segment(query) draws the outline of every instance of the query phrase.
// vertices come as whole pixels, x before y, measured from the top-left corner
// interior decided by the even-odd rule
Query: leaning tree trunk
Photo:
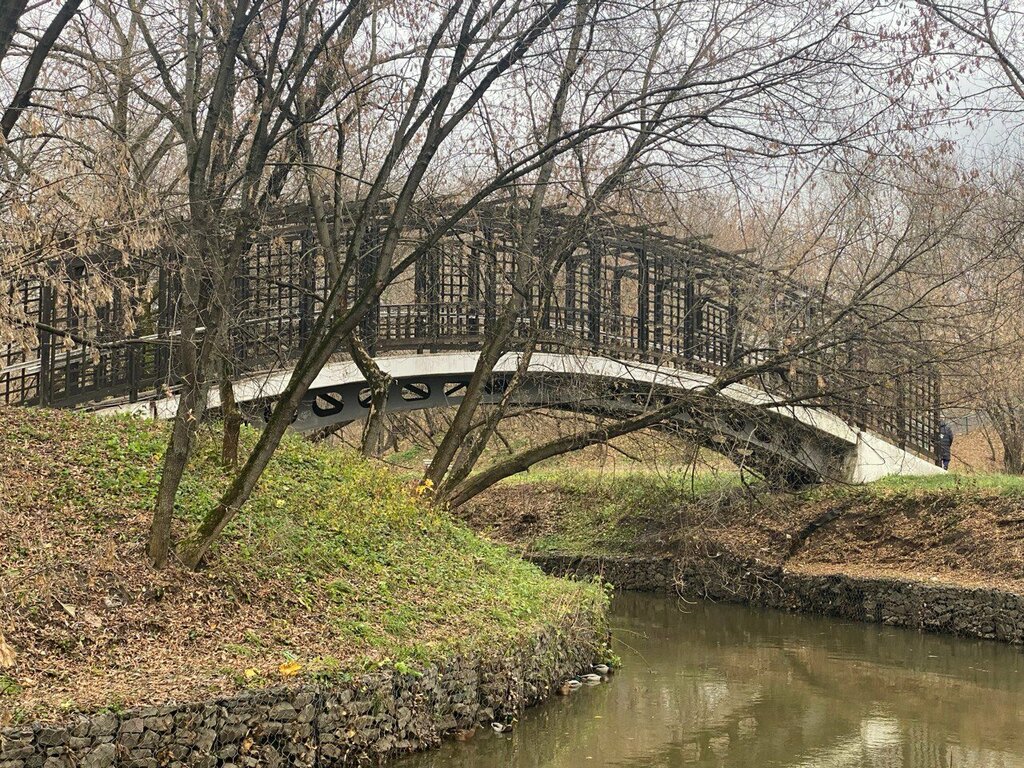
[[[243,420],[241,412],[235,399],[231,377],[231,370],[226,361],[222,361],[219,384],[220,406],[223,423],[223,430],[221,460],[223,466],[229,468],[237,468],[238,462],[241,424]]]
[[[199,316],[200,282],[194,266],[186,264],[182,272],[182,286],[186,301],[186,308],[182,324],[178,363],[183,374],[172,430],[165,454],[151,524],[147,552],[152,565],[159,569],[166,566],[170,548],[175,499],[190,456],[196,430],[206,405],[204,346],[196,337]]]
[[[218,330],[216,355],[220,412],[223,425],[221,452],[221,464],[227,468],[237,468],[238,458],[242,415],[235,398],[232,378],[234,373],[231,357],[231,341],[228,327],[225,322]]]
[[[538,462],[593,445],[606,442],[611,439],[656,425],[679,415],[691,405],[686,399],[682,399],[643,414],[620,420],[611,424],[599,426],[585,432],[561,437],[531,448],[494,464],[464,480],[452,489],[446,499],[452,507],[458,507],[504,478],[525,471]]]

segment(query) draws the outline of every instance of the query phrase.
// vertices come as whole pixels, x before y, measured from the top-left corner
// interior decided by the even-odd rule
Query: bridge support
[[[699,405],[677,417],[671,425],[695,441],[780,484],[804,484],[825,478],[862,484],[889,475],[925,475],[941,473],[941,469],[874,434],[851,426],[828,412],[795,406],[776,406],[765,392],[736,384],[712,400],[695,400]],[[658,398],[694,396],[713,379],[706,374],[666,369],[654,365],[622,362],[594,355],[538,353],[532,357],[529,374],[515,396],[518,404],[621,417],[637,414]],[[393,379],[388,398],[389,413],[458,405],[473,372],[479,352],[393,355],[376,361]],[[369,405],[369,389],[353,361],[340,361],[328,364],[314,382],[294,419],[295,430],[310,431],[363,419]],[[256,422],[287,382],[289,371],[277,371],[237,382],[235,397]],[[506,355],[496,367],[485,400],[497,401],[518,364],[517,355]],[[176,407],[174,396],[152,403],[125,404],[107,409],[171,417]],[[211,393],[211,408],[217,408],[216,393]]]

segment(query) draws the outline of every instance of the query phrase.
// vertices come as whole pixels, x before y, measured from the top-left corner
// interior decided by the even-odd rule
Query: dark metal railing
[[[762,366],[773,357],[770,347],[745,347],[741,340],[763,337],[763,330],[737,310],[738,276],[747,270],[762,290],[765,282],[752,267],[696,241],[675,241],[661,234],[647,245],[633,232],[626,243],[602,236],[600,250],[565,270],[564,287],[544,316],[535,307],[530,326],[523,322],[518,338],[536,338],[543,350],[589,351],[628,361],[650,362],[681,369],[714,373],[735,365]],[[0,347],[0,402],[12,405],[33,404],[77,408],[115,399],[133,401],[158,397],[177,385],[175,317],[181,299],[175,258],[168,257],[136,277],[136,284],[158,286],[154,299],[131,310],[140,318],[136,334],[123,338],[126,308],[108,308],[90,320],[89,332],[82,328],[71,302],[61,303],[53,289],[39,282],[24,285],[9,296],[36,325],[38,341],[32,348]],[[830,410],[851,423],[878,432],[901,447],[930,457],[937,425],[939,382],[933,368],[907,369],[906,358],[895,364],[892,342],[848,349],[842,361],[814,355],[750,379],[753,385]],[[373,351],[404,350],[479,349],[510,290],[509,263],[492,229],[466,249],[463,239],[418,264],[410,302],[381,301],[362,325]],[[288,237],[269,238],[254,249],[237,276],[231,340],[236,374],[286,366],[300,352],[327,293],[327,277],[310,233],[292,228]],[[703,249],[708,252],[699,272],[694,266]],[[789,284],[779,289],[783,300],[793,291]],[[631,299],[623,299],[628,282]]]

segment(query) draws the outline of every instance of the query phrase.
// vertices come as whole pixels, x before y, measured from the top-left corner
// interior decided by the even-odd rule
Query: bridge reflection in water
[[[911,631],[725,605],[686,605],[669,598],[626,593],[616,597],[612,625],[626,667],[608,683],[553,701],[527,713],[510,737],[481,732],[468,742],[449,744],[436,753],[425,753],[396,763],[398,768],[567,768],[609,766],[625,768],[767,768],[773,766],[831,768],[1024,768],[1024,660],[1016,648],[989,642],[918,634]]]

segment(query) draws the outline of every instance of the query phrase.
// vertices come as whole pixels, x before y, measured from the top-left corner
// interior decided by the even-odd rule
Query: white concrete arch
[[[745,385],[731,385],[720,394],[724,415],[678,420],[704,437],[704,443],[737,460],[763,466],[780,463],[804,470],[808,476],[829,476],[860,484],[890,475],[929,475],[943,472],[938,467],[868,431],[850,425],[833,414],[805,406],[778,405],[769,394]],[[713,381],[710,375],[643,363],[625,362],[598,355],[535,353],[530,362],[529,375],[517,397],[519,403],[614,413],[635,412],[638,408],[629,391],[649,391],[654,387],[668,391],[698,391]],[[400,353],[378,358],[378,365],[395,380],[388,407],[394,411],[457,405],[478,360],[479,352]],[[365,379],[352,360],[341,360],[328,363],[316,378],[296,417],[295,428],[305,432],[335,423],[355,421],[365,415]],[[276,370],[246,377],[236,383],[235,396],[239,403],[257,404],[271,401],[284,390],[292,371]],[[106,407],[99,410],[137,413],[170,419],[178,405],[175,394],[161,399]],[[519,354],[505,354],[495,367],[492,400],[500,396],[500,382],[518,368]],[[590,390],[596,385],[608,385],[607,394],[595,401],[592,390],[586,401],[573,402],[572,383],[579,387],[583,382]],[[219,406],[216,391],[211,392],[210,407]]]

